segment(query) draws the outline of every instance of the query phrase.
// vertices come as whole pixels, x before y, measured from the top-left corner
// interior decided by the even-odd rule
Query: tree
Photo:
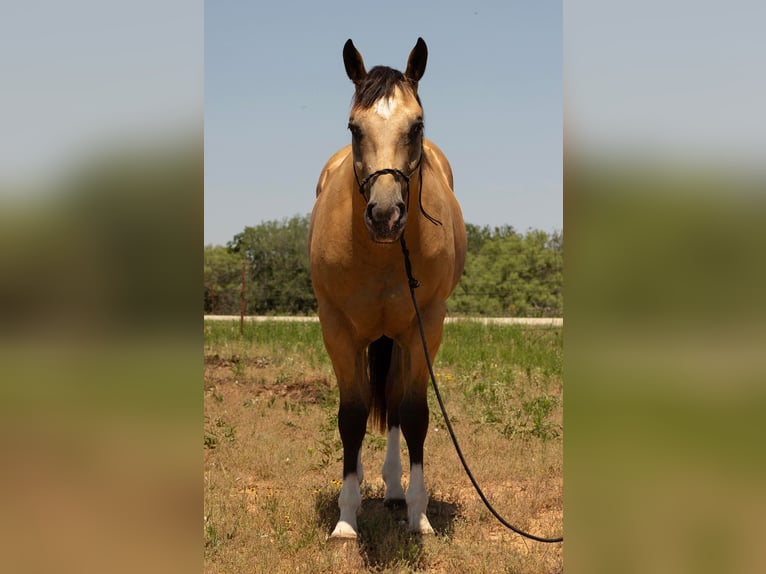
[[[204,307],[205,313],[214,314],[237,314],[239,310],[239,301],[241,285],[241,256],[225,246],[205,246],[204,255]]]
[[[466,315],[539,317],[546,316],[560,316],[563,312],[563,238],[560,232],[549,233],[533,230],[521,235],[510,226],[492,228],[466,224],[468,246],[465,273],[448,303],[449,312]],[[241,288],[241,264],[244,259],[247,269],[246,314],[308,314],[316,311],[316,303],[311,284],[307,248],[309,218],[308,214],[278,221],[270,221],[246,228],[223,247],[208,246],[205,250],[205,311],[209,313],[238,314]]]
[[[492,232],[488,226],[480,227],[474,224],[465,223],[467,239],[467,253],[470,258],[478,254],[485,243],[492,238]]]
[[[316,310],[316,303],[311,284],[307,248],[309,216],[295,216],[281,221],[269,221],[253,227],[247,227],[227,244],[231,252],[240,254],[248,263],[250,281],[247,287],[247,314],[285,313],[290,314],[307,314]]]
[[[488,227],[479,229],[468,225],[469,247],[464,274],[448,304],[450,311],[461,314],[474,315],[526,316],[533,317],[560,315],[563,311],[562,285],[563,281],[563,258],[561,234],[556,232],[550,235],[542,231],[532,230],[522,236],[507,225],[490,231]]]

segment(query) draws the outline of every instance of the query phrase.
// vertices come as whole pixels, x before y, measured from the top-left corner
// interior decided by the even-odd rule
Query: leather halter
[[[404,181],[407,186],[409,196],[409,187],[410,179],[415,172],[421,167],[423,153],[423,149],[421,146],[421,153],[416,166],[409,175],[404,174],[402,171],[394,168],[386,168],[378,170],[366,176],[364,179],[360,181],[356,169],[356,163],[352,158],[352,163],[357,184],[358,184],[359,191],[364,197],[365,187],[375,181],[380,175],[391,175]],[[421,179],[421,188],[422,186],[422,177]]]
[[[436,225],[442,225],[442,222],[428,214],[424,209],[422,203],[422,186],[423,182],[422,171],[422,160],[424,153],[424,148],[421,143],[421,152],[416,166],[408,176],[401,171],[395,168],[384,168],[367,175],[364,179],[360,181],[356,169],[356,162],[352,159],[352,164],[356,181],[357,182],[359,191],[364,199],[365,187],[373,182],[381,175],[392,175],[396,178],[403,180],[407,187],[407,204],[409,204],[409,186],[411,177],[416,171],[420,170],[419,186],[418,201],[420,210],[427,219]]]

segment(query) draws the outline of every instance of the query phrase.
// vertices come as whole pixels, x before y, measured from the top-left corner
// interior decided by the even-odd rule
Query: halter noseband
[[[360,182],[354,161],[352,159],[352,162],[354,173],[359,189],[360,194],[364,195],[364,190],[367,185],[370,184],[381,175],[392,175],[396,178],[401,178],[405,183],[409,189],[410,178],[421,166],[421,165],[423,151],[421,147],[421,154],[418,160],[418,163],[411,173],[407,175],[400,170],[393,168],[386,168],[378,170],[368,175]],[[421,179],[421,188],[422,186],[422,177]]]
[[[442,222],[428,214],[424,209],[422,203],[422,186],[423,182],[422,171],[422,159],[425,151],[421,145],[421,153],[419,157],[417,165],[409,175],[404,174],[402,171],[395,168],[384,168],[376,171],[370,174],[360,181],[356,169],[355,161],[352,160],[352,164],[356,181],[361,195],[364,199],[365,187],[370,184],[381,175],[392,175],[396,178],[401,178],[405,183],[408,189],[407,202],[409,205],[409,189],[410,179],[415,172],[420,170],[418,201],[420,212],[430,221],[436,225],[442,225]]]

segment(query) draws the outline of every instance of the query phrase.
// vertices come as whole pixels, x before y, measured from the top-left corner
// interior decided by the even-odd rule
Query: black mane
[[[419,104],[420,100],[416,92],[416,84],[412,82],[401,72],[395,69],[384,66],[375,66],[370,70],[362,81],[357,85],[352,105],[355,108],[367,109],[373,106],[373,104],[382,98],[388,98],[392,97],[396,88],[407,89],[415,93]]]

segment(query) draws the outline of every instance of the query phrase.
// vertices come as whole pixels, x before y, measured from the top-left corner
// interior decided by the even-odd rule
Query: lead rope
[[[563,542],[563,536],[552,538],[539,537],[525,532],[506,521],[493,507],[484,494],[472,473],[463,455],[448,416],[436,382],[428,350],[422,319],[415,295],[414,289],[420,285],[419,281],[413,277],[411,264],[403,233],[400,239],[408,281],[409,290],[416,314],[425,357],[433,388],[447,428],[459,458],[470,480],[479,496],[487,508],[499,522],[514,532],[529,539],[544,543],[550,543]]]

